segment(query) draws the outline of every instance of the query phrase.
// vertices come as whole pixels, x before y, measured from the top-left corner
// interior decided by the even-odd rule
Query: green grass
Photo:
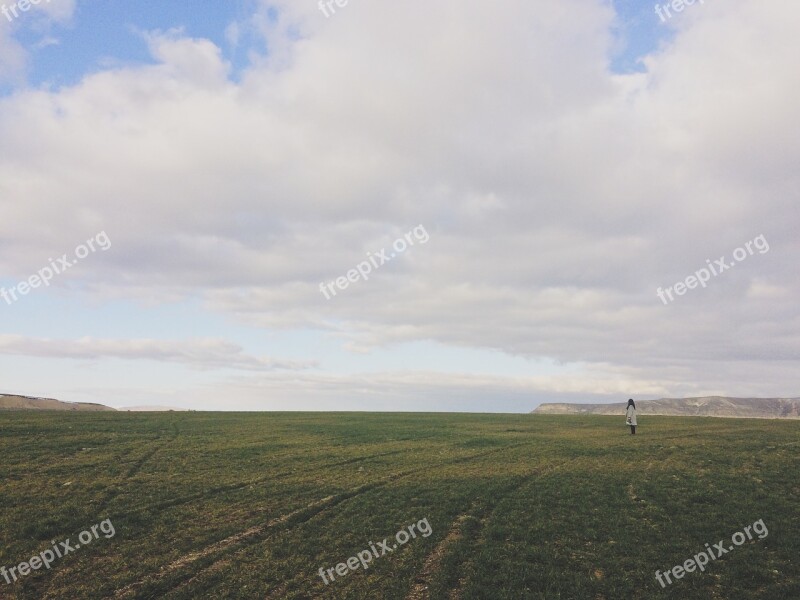
[[[0,412],[0,566],[11,567],[97,523],[110,517],[117,532],[112,539],[101,538],[10,586],[0,577],[0,599],[194,598],[334,598],[361,599],[450,598],[615,600],[620,599],[680,599],[795,600],[800,597],[800,422],[654,417],[643,419],[635,437],[628,435],[622,417],[423,414],[61,413]],[[662,590],[653,574],[682,564],[709,544],[724,540],[762,518],[770,535],[750,541],[707,566],[705,573],[691,573]],[[419,537],[326,586],[316,571],[333,566],[426,517],[434,533]]]

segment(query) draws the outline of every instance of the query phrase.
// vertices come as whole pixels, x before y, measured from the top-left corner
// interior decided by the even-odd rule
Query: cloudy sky
[[[200,2],[45,0],[34,6],[0,1],[0,187],[0,391],[114,405],[156,405],[226,410],[404,410],[528,412],[544,401],[609,401],[718,394],[736,396],[798,396],[800,200],[800,4],[786,0],[709,0],[657,15],[651,2],[597,0],[351,0],[343,7],[319,7],[316,0]]]

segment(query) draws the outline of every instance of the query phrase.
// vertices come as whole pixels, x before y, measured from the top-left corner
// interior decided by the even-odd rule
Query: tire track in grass
[[[139,473],[148,462],[160,451],[177,440],[180,434],[177,424],[177,422],[171,422],[173,433],[167,440],[148,451],[128,469],[119,482],[113,485],[100,500],[96,510],[101,511],[109,506],[111,502],[123,492],[119,487]],[[161,439],[161,434],[156,439]]]
[[[147,462],[158,452],[178,438],[180,434],[176,421],[169,423],[174,433],[160,445],[145,453],[142,458],[135,462],[123,478],[123,480],[129,479],[138,474]],[[161,439],[163,435],[158,435],[156,439]]]
[[[485,456],[531,444],[531,442],[522,442],[493,449],[473,455],[453,459],[449,461],[438,463],[438,466],[452,465],[480,458]],[[284,597],[286,591],[291,584],[296,582],[299,583],[305,580],[307,576],[299,574],[292,579],[286,580],[281,583],[267,595],[266,600],[275,600]],[[375,489],[382,487],[393,481],[431,468],[432,467],[428,466],[402,473],[397,474],[388,480],[378,485],[375,485]],[[513,486],[513,490],[517,489],[525,482],[523,481]],[[185,586],[178,586],[171,591],[176,591]],[[472,511],[477,504],[473,504],[469,511]],[[322,510],[316,517],[326,513]],[[464,520],[472,515],[463,515]],[[239,554],[247,549],[239,549]],[[524,479],[530,476],[522,476]]]
[[[290,584],[290,581],[285,581],[265,596],[265,600],[279,600],[285,597],[286,592]]]
[[[363,493],[368,488],[378,487],[374,483],[366,486],[361,486],[335,496],[329,496],[311,503],[306,506],[271,520],[265,524],[254,526],[212,544],[198,551],[187,554],[174,561],[161,569],[158,574],[151,575],[115,591],[111,598],[117,599],[137,596],[129,596],[143,586],[156,583],[170,575],[190,565],[216,554],[222,553],[264,533],[271,533],[271,530],[285,524],[291,525],[294,520],[298,524],[310,518],[315,514],[342,502],[350,497]],[[222,560],[218,560],[201,570],[213,568]]]
[[[230,559],[226,553],[246,550],[244,546],[268,539],[281,525],[286,524],[290,527],[301,525],[316,516],[332,509],[343,502],[354,498],[362,494],[385,486],[401,478],[430,469],[431,465],[421,467],[393,474],[380,481],[359,486],[348,491],[313,502],[304,507],[272,520],[266,524],[255,526],[213,544],[197,552],[190,553],[174,561],[156,575],[152,575],[117,590],[111,598],[118,599],[127,598],[127,594],[140,588],[145,585],[153,585],[185,567],[195,564],[216,554],[221,555],[209,563],[202,566],[187,581],[179,581],[165,590],[159,590],[160,597],[185,587],[192,581],[197,581],[202,574],[219,570],[218,563]],[[530,444],[532,442],[522,442],[451,460],[441,464],[451,465],[476,459],[484,456]],[[267,534],[265,538],[259,539],[263,534]]]
[[[439,571],[444,557],[455,543],[462,538],[462,529],[463,523],[472,515],[464,514],[456,518],[452,524],[446,536],[427,557],[422,569],[419,574],[415,577],[414,583],[410,591],[406,597],[406,600],[428,600],[430,596],[429,586],[433,574]]]
[[[482,507],[477,501],[464,513],[454,520],[447,535],[427,558],[422,569],[415,579],[406,600],[430,600],[430,586],[434,578],[440,571],[443,563],[462,541],[470,549],[469,556],[474,556],[475,550],[483,544],[486,528],[503,501],[513,496],[521,489],[530,483],[533,478],[553,472],[572,460],[565,460],[553,465],[535,468],[527,474],[519,477],[517,481],[492,495],[488,503]],[[464,573],[469,572],[474,562],[474,557],[462,564],[459,570],[462,574],[456,586],[448,590],[448,600],[461,600],[468,578]],[[478,523],[474,539],[465,539],[463,528],[468,519],[475,519]]]
[[[160,502],[131,511],[126,511],[126,516],[145,512],[160,511],[197,500],[205,500],[224,493],[235,491],[287,477],[295,474],[296,470],[288,470],[277,474],[265,476],[248,481],[218,486],[204,491],[174,499]],[[404,450],[393,450],[393,451],[378,453],[365,456],[355,457],[323,464],[320,468],[325,469],[361,462],[372,459],[395,455],[405,452]],[[157,448],[150,453],[150,457],[159,449]],[[316,502],[322,502],[328,498],[325,498]],[[215,570],[222,570],[218,566]],[[311,507],[312,502],[306,508]],[[145,463],[144,459],[139,462]]]
[[[119,482],[109,489],[100,500],[95,510],[99,513],[106,509],[111,502],[122,493],[118,486],[123,484],[140,472],[146,463],[158,452],[176,440],[181,434],[175,421],[170,424],[173,430],[173,434],[161,444],[144,453],[121,478]],[[70,576],[70,570],[64,569],[60,573],[56,573],[45,586],[43,599],[49,597],[52,586],[59,581],[59,575],[63,578]],[[154,441],[163,437],[159,434]]]
[[[227,559],[221,559],[210,566],[205,573],[207,575],[213,575],[216,573],[221,572],[227,567],[231,565],[232,561]],[[190,586],[197,581],[199,577],[199,573],[191,578],[185,585]]]
[[[241,490],[249,487],[282,479],[297,473],[294,469],[249,480],[213,487],[203,491],[141,507],[127,512],[127,515],[137,514],[145,512],[158,511],[188,503],[197,500],[205,500],[224,493]],[[327,469],[381,457],[402,453],[403,451],[399,450],[384,453],[380,453],[361,457],[357,457],[335,462],[320,465],[320,469]]]
[[[214,543],[196,552],[191,552],[174,561],[164,568],[156,575],[151,575],[117,590],[111,598],[125,598],[128,593],[150,583],[155,583],[187,566],[209,557],[214,554],[221,554],[249,542],[254,543],[261,534],[268,533],[266,540],[271,536],[272,530],[276,530],[282,525],[296,526],[304,523],[323,511],[328,510],[345,501],[369,491],[389,484],[394,480],[416,472],[422,469],[414,469],[395,474],[380,482],[365,484],[333,496],[327,496],[298,509],[269,521],[263,525],[257,525]],[[197,571],[191,579],[194,580],[205,571],[212,570],[219,570],[225,558],[220,558]],[[173,591],[189,582],[171,587],[168,591]]]
[[[207,546],[201,550],[187,554],[161,569],[158,575],[152,575],[116,591],[110,598],[125,598],[128,593],[148,584],[157,582],[185,567],[209,557],[215,553],[223,556],[196,571],[191,580],[196,580],[198,576],[210,570],[215,571],[222,569],[220,563],[231,560],[224,553],[244,546],[247,542],[255,543],[260,535],[266,533],[268,538],[283,525],[290,527],[301,525],[317,515],[333,508],[339,504],[369,491],[383,487],[396,480],[425,469],[421,468],[396,473],[378,482],[361,485],[336,495],[326,497],[308,504],[304,507],[275,518],[262,525],[255,526]],[[188,582],[178,583],[161,594],[173,591],[188,584]]]

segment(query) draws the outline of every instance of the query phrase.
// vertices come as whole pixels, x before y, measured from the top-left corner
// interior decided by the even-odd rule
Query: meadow
[[[9,584],[0,576],[1,599],[239,598],[244,599],[566,599],[797,600],[800,596],[800,421],[642,417],[636,436],[629,435],[623,417],[445,414],[325,413],[85,413],[0,411],[0,567],[15,566],[106,519],[113,523],[115,536],[99,538]],[[759,520],[768,528],[768,536],[750,539],[705,567],[662,587],[654,576],[679,564]],[[395,534],[424,519],[431,528],[399,545]],[[366,570],[341,565],[376,546]]]

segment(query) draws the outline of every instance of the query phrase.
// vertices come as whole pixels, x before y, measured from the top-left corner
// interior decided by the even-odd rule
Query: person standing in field
[[[637,422],[636,409],[635,403],[633,399],[629,399],[626,411],[626,424],[630,426],[632,435],[635,435],[636,431]]]

